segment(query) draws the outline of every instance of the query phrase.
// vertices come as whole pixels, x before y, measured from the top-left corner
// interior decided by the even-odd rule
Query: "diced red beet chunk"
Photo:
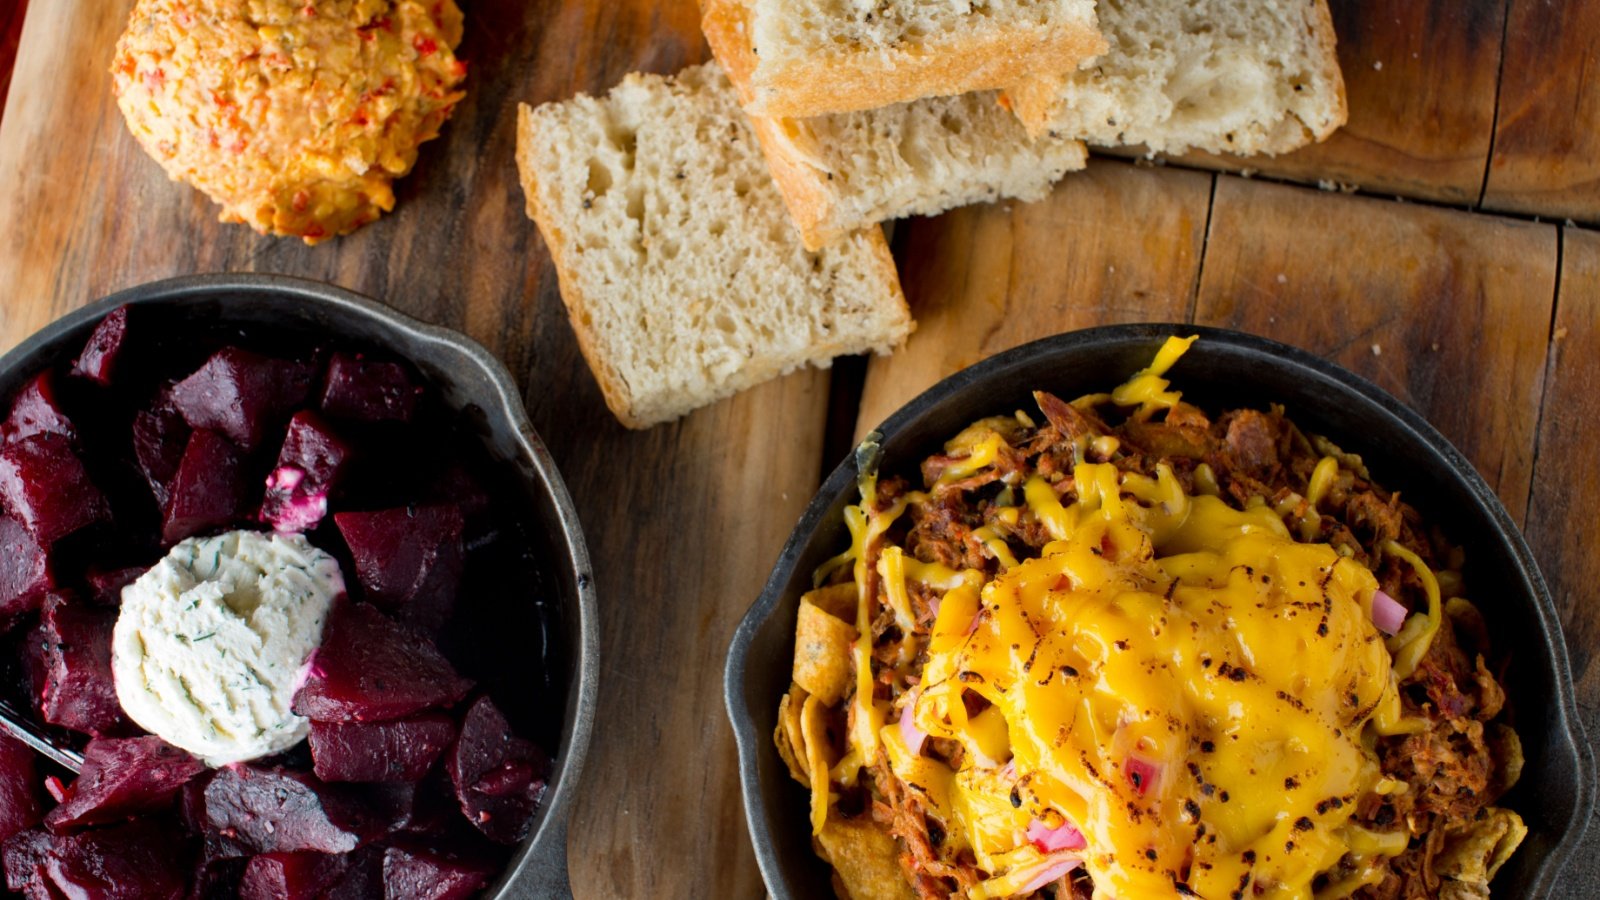
[[[469,532],[474,530],[489,511],[492,503],[491,498],[479,477],[458,461],[445,468],[426,495],[432,502],[451,503],[460,510]]]
[[[70,439],[76,435],[74,426],[60,407],[56,399],[52,371],[46,370],[27,382],[13,398],[8,418],[0,428],[0,436],[4,443],[11,443],[38,434],[55,434]]]
[[[128,314],[127,306],[122,306],[114,310],[101,320],[91,334],[84,349],[72,365],[72,374],[109,386],[126,337]]]
[[[39,824],[43,812],[38,789],[38,778],[35,751],[8,735],[0,735],[0,841]]]
[[[313,376],[312,367],[306,363],[262,356],[236,347],[226,347],[213,354],[201,368],[172,388],[172,403],[192,428],[218,430],[248,452],[256,449],[272,431],[280,427],[292,410],[303,403],[309,393]]]
[[[90,900],[175,900],[184,896],[189,880],[191,861],[186,844],[178,834],[148,819],[108,828],[96,829],[79,834],[53,837],[45,867],[51,879],[65,896]]]
[[[170,497],[171,484],[178,471],[189,442],[191,429],[175,410],[159,408],[137,412],[131,428],[135,461],[140,472],[150,486],[159,506],[164,510]]]
[[[402,619],[435,629],[447,619],[459,588],[463,564],[463,520],[460,510],[454,504],[398,508],[369,512],[340,512],[333,519],[351,550],[357,575],[367,599]]]
[[[457,818],[453,796],[443,795],[438,784],[431,778],[426,782],[374,782],[362,785],[361,794],[370,807],[384,820],[386,830],[391,833],[406,831],[432,831],[438,834],[446,825],[445,819]]]
[[[317,722],[376,722],[401,718],[426,709],[448,705],[464,697],[473,683],[459,676],[429,638],[416,631],[392,620],[371,605],[337,600],[325,626],[322,644],[313,659],[309,676],[294,698],[292,710]]]
[[[68,798],[46,816],[45,825],[57,834],[77,831],[89,826],[108,824],[168,806],[184,783],[204,771],[205,765],[189,754],[154,736],[93,740],[86,746],[81,774],[71,785]]]
[[[116,695],[110,667],[111,639],[117,615],[115,610],[95,608],[79,602],[71,602],[57,594],[45,599],[39,634],[43,654],[44,682],[41,688],[40,709],[45,721],[96,736],[119,731],[127,725]]]
[[[13,891],[22,893],[31,900],[52,900],[62,896],[51,881],[47,869],[49,853],[53,843],[52,837],[40,828],[20,832],[6,839],[0,847],[0,855],[3,859],[7,886]]]
[[[136,566],[112,569],[91,568],[85,575],[85,579],[90,589],[92,599],[97,604],[105,606],[120,606],[122,590],[142,575],[148,568]]]
[[[346,858],[343,854],[335,855],[306,851],[262,854],[249,859],[239,886],[239,900],[317,900],[330,885],[341,877],[346,866]]]
[[[385,848],[380,845],[370,845],[345,856],[346,867],[340,877],[324,891],[322,896],[328,900],[398,900],[387,895],[383,884],[383,857]]]
[[[339,486],[351,454],[351,447],[318,415],[309,411],[301,411],[292,417],[274,470],[268,479],[260,517],[280,532],[301,532],[315,527],[327,512],[329,495]]]
[[[367,782],[419,781],[456,737],[456,726],[453,718],[442,713],[430,713],[397,721],[364,723],[313,722],[309,739],[316,775],[326,781]]]
[[[197,866],[188,893],[189,900],[237,900],[240,894],[240,885],[249,857],[203,857]]]
[[[240,765],[221,768],[205,789],[205,807],[209,826],[258,853],[287,852],[305,850],[327,853],[343,853],[357,848],[383,827],[355,797],[315,779],[311,774],[289,770],[263,769]]]
[[[386,895],[392,898],[412,898],[416,900],[463,900],[485,887],[496,870],[496,866],[486,860],[448,855],[432,849],[392,846],[384,853],[383,872]]]
[[[215,770],[207,769],[188,781],[180,788],[178,803],[179,820],[187,831],[196,834],[204,833],[207,821],[204,791],[214,776]]]
[[[476,701],[464,717],[459,738],[446,763],[463,813],[485,836],[502,843],[516,843],[527,835],[531,819],[544,795],[550,770],[549,759],[535,743],[514,735],[507,720],[487,696]]]
[[[224,435],[208,430],[195,430],[190,437],[179,467],[172,481],[164,518],[162,537],[164,542],[171,544],[208,530],[221,528],[248,516],[250,490],[244,461],[238,449]]]
[[[20,521],[9,516],[0,516],[0,624],[10,623],[22,614],[38,609],[45,595],[55,587],[55,581],[47,552]]]
[[[330,416],[364,422],[394,421],[407,423],[412,418],[421,390],[412,380],[404,367],[398,363],[368,360],[363,355],[340,352],[334,354],[329,364],[321,404],[322,410]]]
[[[188,882],[190,855],[183,837],[156,822],[145,820],[68,836],[54,836],[42,830],[23,831],[5,842],[3,852],[8,887],[32,898],[83,898],[87,900],[172,900],[183,897]]]
[[[10,514],[20,520],[43,546],[48,547],[57,540],[80,529],[109,519],[112,514],[103,494],[93,483],[67,438],[57,434],[35,434],[0,449],[0,500]]]

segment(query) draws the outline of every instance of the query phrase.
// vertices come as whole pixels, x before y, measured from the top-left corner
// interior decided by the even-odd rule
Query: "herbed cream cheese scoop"
[[[311,654],[319,645],[331,603],[346,590],[338,562],[300,536],[236,531],[217,536],[188,539],[174,546],[167,556],[125,589],[112,643],[112,668],[118,699],[128,717],[145,729],[216,767],[288,750],[307,736],[310,721],[292,712],[291,704]]]

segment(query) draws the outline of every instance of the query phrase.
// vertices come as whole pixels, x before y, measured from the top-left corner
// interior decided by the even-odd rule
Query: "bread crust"
[[[1058,112],[1060,93],[1069,78],[1068,74],[1036,74],[1003,89],[1002,103],[1008,106],[1019,120],[1032,138],[1037,139],[1051,132]]]
[[[828,173],[809,161],[818,155],[812,150],[814,143],[809,132],[794,131],[790,126],[795,120],[776,119],[750,115],[749,120],[755,132],[776,184],[807,250],[815,252],[843,238],[849,233],[839,222],[837,193],[826,186]]]
[[[801,118],[871,109],[930,96],[949,96],[1016,85],[1034,72],[1073,68],[1108,49],[1104,37],[1092,26],[1058,25],[1036,39],[1026,32],[934,41],[916,48],[899,47],[880,54],[846,50],[814,55],[783,68],[760,59],[749,38],[749,7],[740,0],[703,0],[702,28],[714,53],[725,69],[748,113],[775,118]]]
[[[1229,147],[1195,147],[1215,153],[1280,155],[1324,140],[1348,121],[1347,97],[1337,54],[1337,39],[1327,0],[1306,0],[1311,7],[1308,17],[1314,44],[1312,66],[1331,88],[1333,111],[1326,123],[1319,124],[1306,122],[1290,112],[1258,140]],[[1036,74],[1005,88],[1003,97],[1032,138],[1062,132],[1060,94],[1073,70],[1057,68],[1058,74]]]

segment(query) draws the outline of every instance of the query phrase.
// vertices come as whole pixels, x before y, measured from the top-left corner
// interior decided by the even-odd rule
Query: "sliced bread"
[[[1007,99],[1033,136],[1055,133],[1106,146],[1143,146],[1151,153],[1178,154],[1190,148],[1233,154],[1281,154],[1326,137],[1347,120],[1344,87],[1335,52],[1335,36],[1326,0],[1289,0],[1267,4],[1245,0],[1098,0],[1099,26],[1112,46],[1088,67],[1061,66],[1006,89]]]
[[[1104,51],[1106,45],[1095,26],[1094,0],[727,0],[702,0],[703,30],[750,113],[773,117],[802,118],[874,108],[930,96],[947,96],[1014,85],[1036,72],[1065,71]]]
[[[649,427],[806,364],[826,365],[834,355],[890,350],[901,344],[914,327],[880,228],[865,229],[820,252],[806,252],[783,206],[752,132],[722,71],[713,64],[684,70],[672,78],[632,74],[604,98],[583,97],[519,110],[517,159],[529,214],[543,233],[556,265],[563,299],[585,356],[613,413],[628,427]]]
[[[1038,200],[1068,171],[1084,168],[1087,151],[1081,142],[1046,135],[1032,142],[1016,117],[999,104],[996,92],[980,92],[951,97],[928,98],[871,110],[805,119],[751,118],[773,173],[808,249],[823,247],[861,228],[910,215],[931,215],[959,206],[1005,198]]]

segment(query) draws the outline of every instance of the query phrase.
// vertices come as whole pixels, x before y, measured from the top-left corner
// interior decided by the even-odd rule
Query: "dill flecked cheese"
[[[120,615],[114,631],[112,667],[119,701],[128,716],[142,727],[216,767],[283,751],[307,737],[309,721],[291,711],[292,698],[309,657],[318,646],[330,605],[345,589],[337,560],[311,545],[303,536],[237,531],[217,536],[185,540],[123,592]]]

